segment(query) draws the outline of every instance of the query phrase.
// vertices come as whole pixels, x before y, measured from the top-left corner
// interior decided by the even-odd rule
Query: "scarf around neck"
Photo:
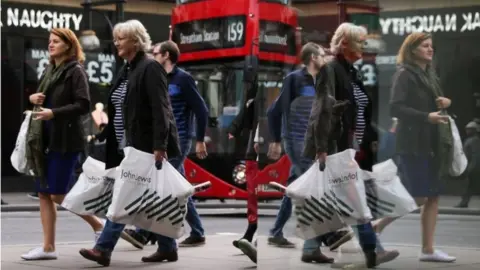
[[[438,137],[438,142],[436,148],[436,156],[439,163],[441,175],[447,174],[453,158],[453,151],[452,153],[453,145],[453,138],[451,126],[451,121],[447,124],[437,124],[436,129]],[[427,86],[429,90],[431,90],[435,98],[442,97],[444,96],[443,92],[440,85],[440,81],[438,77],[435,73],[432,67],[428,67],[426,71],[422,69],[416,65],[404,64],[403,67],[412,72],[416,75],[421,82]],[[442,110],[441,114],[448,115],[447,110]]]
[[[41,185],[45,188],[46,182],[44,178],[45,174],[44,157],[45,152],[43,138],[43,126],[44,122],[40,120],[34,120],[32,116],[30,121],[27,136],[27,144],[26,151],[27,165],[32,175],[41,178]],[[48,66],[40,83],[37,93],[42,93],[47,96],[49,90],[55,85],[62,76],[66,70],[77,63],[75,60],[69,63],[63,63],[56,67],[52,63]],[[33,112],[40,111],[43,106],[34,105]]]

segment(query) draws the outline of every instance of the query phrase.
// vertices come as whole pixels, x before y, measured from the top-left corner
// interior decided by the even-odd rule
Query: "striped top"
[[[357,110],[356,115],[355,137],[356,137],[358,144],[361,144],[363,139],[364,133],[366,127],[365,118],[365,110],[369,102],[368,97],[356,83],[352,82],[352,86],[354,91],[354,96]]]
[[[128,80],[126,75],[122,80],[118,86],[113,92],[111,98],[112,103],[114,107],[115,111],[113,122],[116,137],[118,144],[121,144],[123,138],[124,132],[123,106],[123,104],[126,94],[127,90],[127,86]]]

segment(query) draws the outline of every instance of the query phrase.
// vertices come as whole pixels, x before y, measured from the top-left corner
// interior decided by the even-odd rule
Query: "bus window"
[[[260,0],[260,2],[268,2],[277,3],[281,4],[288,5],[290,4],[290,0]]]
[[[204,1],[206,0],[176,0],[176,4],[178,5],[191,3],[195,2]]]

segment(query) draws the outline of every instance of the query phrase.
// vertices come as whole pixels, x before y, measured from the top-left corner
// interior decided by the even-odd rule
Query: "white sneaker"
[[[58,256],[58,255],[56,251],[48,252],[44,251],[43,247],[39,247],[31,250],[25,254],[21,255],[21,258],[25,260],[56,260]]]
[[[442,251],[438,250],[436,250],[431,254],[427,254],[422,252],[419,258],[420,261],[427,262],[452,262],[456,261],[456,257],[450,256],[446,253]]]

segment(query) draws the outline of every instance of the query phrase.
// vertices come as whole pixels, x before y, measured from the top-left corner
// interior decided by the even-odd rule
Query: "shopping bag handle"
[[[276,182],[271,181],[270,183],[269,181],[269,185],[276,190],[282,192],[286,192],[287,187],[284,186]]]
[[[159,161],[157,161],[156,160],[155,165],[157,169],[157,170],[161,170],[162,168],[163,162]]]
[[[320,171],[324,172],[322,171],[324,171],[326,166],[325,162],[321,161],[323,162],[319,162],[319,167]]]

